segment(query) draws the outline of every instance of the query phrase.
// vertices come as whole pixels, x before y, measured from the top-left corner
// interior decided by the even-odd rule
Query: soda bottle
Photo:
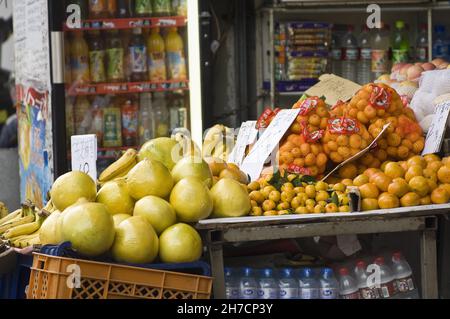
[[[349,272],[348,268],[344,267],[343,267],[339,269],[339,286],[340,292],[339,292],[341,299],[361,299],[359,290],[357,284],[356,280],[349,274]]]
[[[71,63],[72,81],[78,83],[88,83],[90,78],[89,65],[89,50],[88,45],[84,39],[82,31],[74,31],[74,38],[71,43]]]
[[[127,99],[123,105],[121,110],[122,114],[122,137],[124,146],[136,146],[138,143],[138,134],[139,118],[139,109],[134,99]]]
[[[84,20],[88,19],[88,6],[87,1],[89,0],[66,0],[66,8],[70,5],[77,5],[79,6],[81,15],[81,19]],[[67,10],[64,11],[67,12]]]
[[[167,79],[166,59],[165,50],[165,44],[163,39],[160,34],[160,28],[153,28],[148,38],[147,43],[148,60],[149,80],[152,81],[166,81]]]
[[[122,147],[122,139],[121,116],[121,109],[113,101],[108,107],[103,110],[103,147],[107,148],[110,147]]]
[[[417,40],[416,53],[416,60],[422,62],[427,62],[428,60],[428,29],[426,24],[421,24]]]
[[[135,7],[134,12],[135,10],[135,15],[139,17],[150,17],[152,14],[152,1],[150,0],[135,0]]]
[[[242,271],[242,276],[240,280],[239,287],[239,299],[257,299],[257,293],[258,285],[256,280],[254,276],[254,273],[253,269],[249,268],[244,268]]]
[[[339,284],[335,278],[333,270],[330,268],[323,268],[321,272],[320,283],[320,287],[319,291],[320,299],[337,299],[339,294]]]
[[[154,123],[154,131],[155,137],[167,137],[169,134],[169,113],[166,102],[165,94],[161,92],[155,92],[154,95],[154,100],[152,106],[152,116]]]
[[[383,298],[390,298],[396,294],[397,292],[396,283],[393,276],[392,271],[385,263],[384,257],[380,256],[375,259],[374,263],[379,266],[380,276],[379,295]]]
[[[234,269],[230,268],[226,268],[224,269],[225,279],[226,299],[238,299],[239,297],[239,282],[235,276],[235,274],[238,272]]]
[[[102,145],[103,133],[103,109],[105,101],[105,97],[97,96],[94,100],[91,107],[92,111],[92,121],[91,128],[89,133],[92,134],[96,134],[99,145]]]
[[[393,36],[392,47],[393,59],[393,63],[403,63],[408,62],[409,58],[409,54],[408,54],[410,46],[409,43],[409,38],[405,31],[405,25],[404,21],[399,20],[395,22],[396,29]]]
[[[131,0],[117,0],[117,17],[120,18],[127,18],[132,17],[133,14],[131,13],[133,12],[132,8],[132,4]]]
[[[380,297],[379,292],[375,285],[371,286],[368,280],[367,265],[365,261],[361,260],[356,263],[355,272],[355,274],[359,291],[362,299],[379,299]]]
[[[124,80],[124,61],[125,57],[121,39],[117,30],[111,30],[108,37],[106,47],[106,74],[108,82],[120,82]]]
[[[319,290],[319,282],[315,279],[313,271],[311,268],[305,268],[300,271],[299,287],[299,298],[302,299],[320,299]]]
[[[411,297],[415,294],[417,298],[418,296],[416,286],[415,286],[410,265],[408,263],[403,257],[402,252],[394,252],[392,256],[392,267],[393,275],[395,279],[398,292],[405,297]]]
[[[435,25],[434,30],[435,34],[435,38],[433,42],[433,59],[438,58],[446,59],[448,54],[448,48],[445,37],[445,26],[443,25]]]
[[[258,289],[257,293],[258,299],[277,299],[278,295],[278,285],[276,281],[273,276],[273,272],[271,268],[261,269],[261,274],[258,283]]]
[[[131,81],[136,82],[141,81],[145,81],[147,78],[148,69],[147,66],[147,48],[145,44],[144,40],[142,36],[142,28],[134,28],[132,36],[128,47],[129,59],[130,59]]]
[[[387,73],[390,68],[389,61],[389,48],[390,44],[389,37],[389,29],[387,25],[382,22],[380,28],[375,29],[374,35],[373,35],[371,43],[372,49],[372,79],[376,79],[382,75]]]
[[[152,98],[151,93],[143,93],[140,95],[139,116],[139,144],[142,145],[154,137],[154,126],[152,122],[151,114],[153,113],[152,108]]]
[[[105,61],[106,54],[104,45],[103,41],[100,36],[100,31],[96,30],[90,32],[89,51],[90,80],[94,83],[99,83],[107,81],[106,80]]]
[[[341,76],[342,74],[342,53],[341,40],[337,31],[336,27],[333,27],[333,30],[331,44],[331,72],[336,75]]]
[[[178,16],[182,16],[186,17],[187,15],[187,0],[172,0],[172,8],[173,14]]]
[[[171,100],[169,109],[170,117],[170,132],[178,128],[188,128],[188,111],[185,105],[185,97],[182,95],[174,95]]]
[[[75,126],[74,130],[77,135],[81,135],[88,134],[90,129],[92,120],[90,112],[90,103],[86,96],[79,96],[76,101],[74,108],[74,126]]]
[[[108,18],[108,1],[106,0],[89,0],[89,18],[92,19],[99,19]]]
[[[359,65],[357,73],[357,82],[362,85],[366,84],[371,82],[371,66],[372,52],[370,34],[369,29],[365,24],[362,28],[362,32],[359,38],[359,44],[360,52],[359,57],[360,57],[359,61]]]
[[[279,299],[298,299],[299,293],[299,286],[297,280],[294,278],[293,274],[293,270],[290,268],[285,268],[280,270],[280,277],[278,282],[279,290]]]
[[[356,38],[354,35],[354,30],[353,26],[348,26],[347,32],[344,36],[342,41],[343,51],[342,74],[343,77],[356,83],[356,75],[357,65],[359,57],[358,43]]]
[[[153,15],[156,16],[170,16],[171,12],[172,12],[171,4],[171,0],[153,0]]]
[[[171,27],[166,37],[165,42],[167,57],[168,78],[171,80],[177,80],[181,81],[187,79],[186,63],[184,50],[184,46],[183,41],[181,37],[178,33],[176,27]]]

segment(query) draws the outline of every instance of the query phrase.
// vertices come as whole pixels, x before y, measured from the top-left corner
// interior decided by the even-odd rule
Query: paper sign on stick
[[[248,155],[242,163],[241,170],[248,174],[253,182],[258,179],[264,166],[265,161],[277,146],[279,142],[290,127],[300,112],[300,109],[281,110],[272,121],[269,126],[264,132]]]
[[[436,112],[433,118],[433,120],[427,134],[425,145],[422,155],[430,154],[439,152],[443,141],[446,128],[450,112],[450,100],[445,102],[441,103],[436,106]]]
[[[229,157],[229,162],[235,164],[239,166],[241,165],[244,158],[247,146],[252,144],[256,141],[258,132],[256,128],[257,121],[248,121],[243,123],[240,129],[235,146]]]
[[[87,174],[95,181],[97,180],[97,170],[96,166],[97,158],[97,135],[79,135],[77,136],[71,136],[71,151],[72,171],[79,171],[83,172]]]
[[[347,101],[351,99],[361,87],[360,85],[353,82],[344,78],[337,76],[333,74],[324,74],[319,78],[320,82],[308,89],[305,93],[310,96],[323,96],[326,98],[325,102],[329,105],[335,105],[339,101]]]

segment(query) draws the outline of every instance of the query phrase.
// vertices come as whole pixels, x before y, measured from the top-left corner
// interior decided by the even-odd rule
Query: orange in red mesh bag
[[[317,131],[326,129],[327,124],[327,120],[330,116],[329,113],[328,108],[324,100],[316,96],[315,96],[304,99],[300,99],[297,103],[294,104],[293,109],[300,109],[299,115],[297,117],[295,122],[291,128],[292,132],[299,134],[301,134],[306,122],[306,127],[309,133],[315,132]]]
[[[355,119],[347,116],[342,116],[329,119],[328,126],[322,139],[322,144],[325,152],[333,162],[340,163],[351,157],[367,147],[371,143],[372,139],[365,126]]]

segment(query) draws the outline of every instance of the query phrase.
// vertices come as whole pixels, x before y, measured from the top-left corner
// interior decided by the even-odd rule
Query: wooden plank
[[[436,244],[436,232],[432,230],[428,231],[421,232],[420,243],[420,250],[421,272],[421,277],[422,299],[437,299],[438,297],[437,261]]]

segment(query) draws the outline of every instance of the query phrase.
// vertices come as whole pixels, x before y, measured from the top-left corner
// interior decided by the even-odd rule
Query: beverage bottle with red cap
[[[367,264],[365,261],[361,260],[356,263],[355,271],[354,270],[358,288],[362,299],[379,299],[380,297],[379,292],[375,285],[371,285],[368,279]]]
[[[357,284],[356,280],[351,276],[348,268],[344,267],[343,267],[339,269],[339,286],[340,292],[339,292],[341,300],[342,299],[361,299],[359,290]]]
[[[377,284],[380,296],[385,299],[393,297],[397,292],[396,282],[393,275],[392,271],[389,266],[386,265],[384,257],[381,256],[376,258],[374,262],[379,268],[377,268],[380,273],[380,281],[379,286],[377,282]]]
[[[404,258],[401,252],[394,252],[392,256],[392,265],[393,275],[395,279],[397,288],[399,294],[406,298],[408,297],[413,298],[414,295],[418,296],[416,288],[414,282],[411,268],[407,261]]]
[[[354,34],[354,27],[350,25],[347,28],[347,32],[344,36],[342,42],[343,52],[342,73],[342,77],[343,77],[351,81],[356,82],[357,80],[357,67],[359,56],[358,42]]]

